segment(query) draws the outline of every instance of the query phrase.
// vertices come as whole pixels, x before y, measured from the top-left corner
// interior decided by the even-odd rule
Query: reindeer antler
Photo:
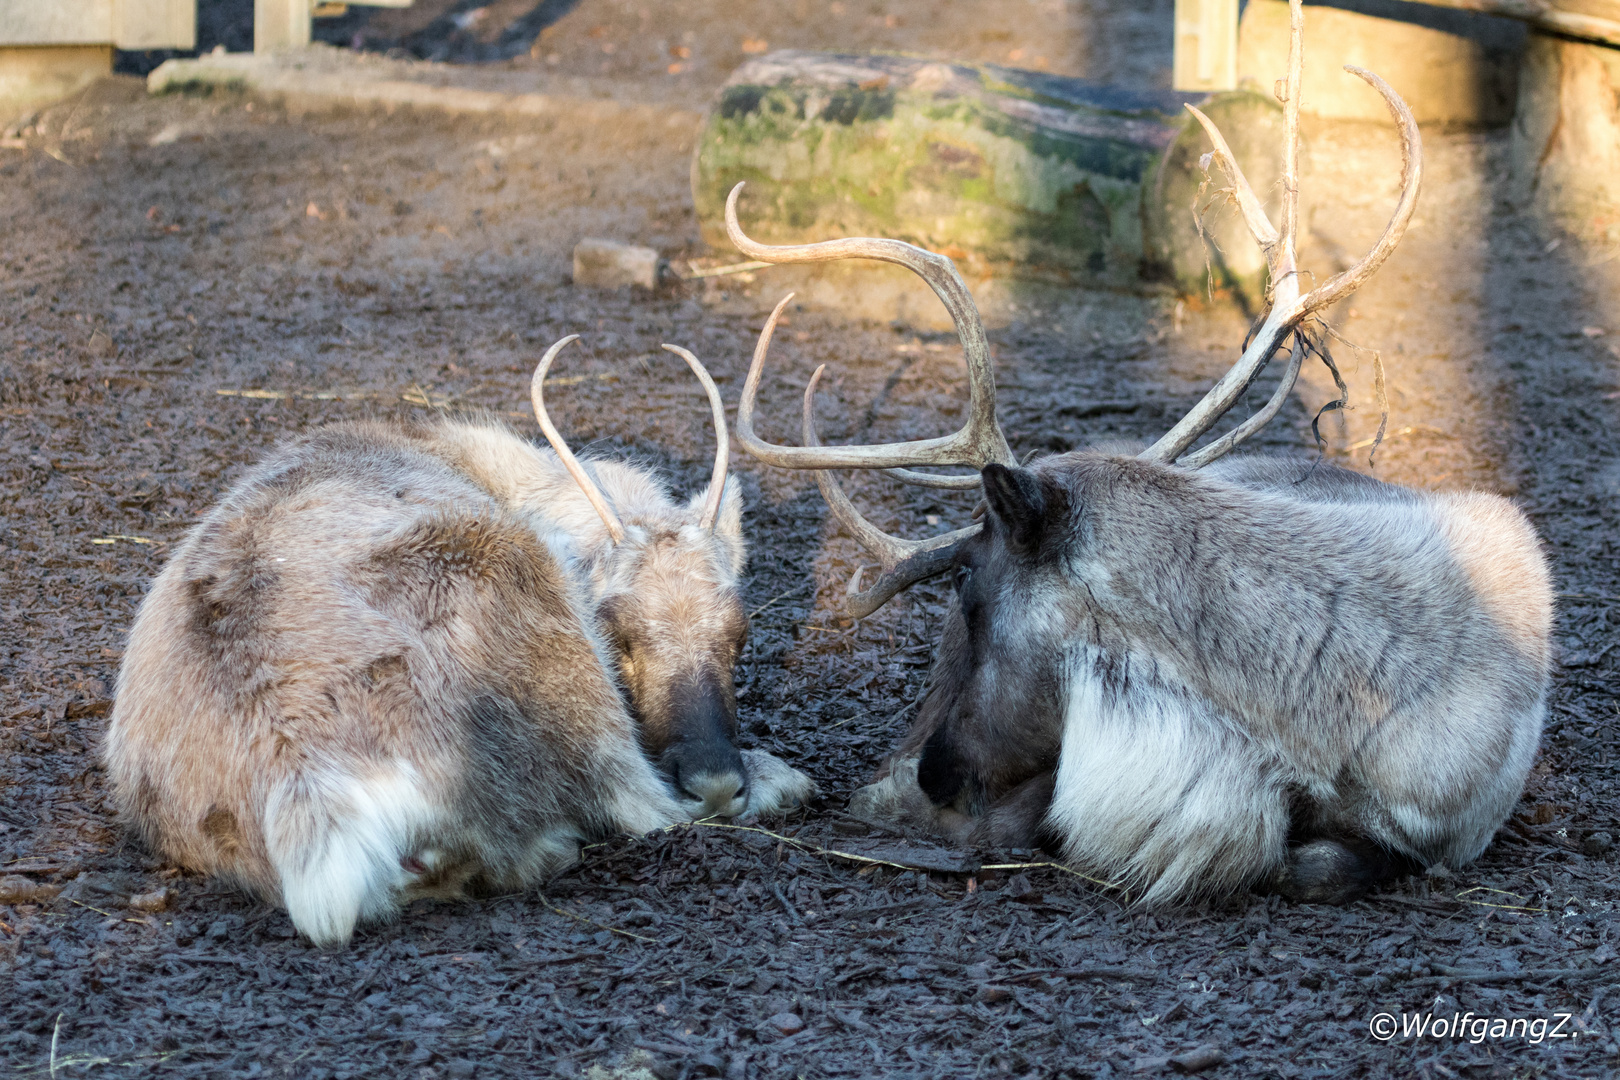
[[[970,404],[968,420],[958,433],[941,438],[871,446],[821,447],[813,421],[813,398],[824,367],[818,367],[803,395],[802,447],[777,446],[757,438],[752,419],[763,366],[778,319],[792,293],[777,305],[761,332],[739,406],[738,437],[750,454],[777,467],[820,470],[816,479],[833,515],[880,561],[881,575],[871,588],[859,593],[860,569],[849,584],[849,611],[858,618],[871,613],[904,587],[950,568],[956,546],[979,530],[979,525],[917,542],[886,535],[861,516],[827,470],[843,468],[881,469],[908,483],[937,487],[975,487],[978,477],[940,477],[913,471],[905,466],[1016,464],[995,417],[993,375],[982,320],[951,260],[892,239],[853,238],[796,246],[767,246],[748,239],[737,222],[736,206],[743,184],[737,184],[726,201],[726,227],[732,242],[748,257],[769,263],[814,262],[867,257],[906,266],[929,283],[951,314],[968,360]],[[1205,114],[1188,105],[1215,145],[1203,164],[1216,163],[1226,175],[1243,218],[1266,256],[1269,274],[1268,316],[1244,353],[1181,421],[1139,456],[1146,460],[1197,468],[1216,460],[1259,430],[1276,415],[1293,387],[1307,349],[1299,323],[1357,288],[1378,269],[1399,242],[1410,221],[1421,180],[1421,140],[1411,111],[1380,77],[1356,67],[1345,68],[1380,91],[1401,129],[1403,150],[1402,192],[1381,240],[1356,264],[1305,295],[1300,295],[1296,247],[1298,208],[1298,136],[1303,17],[1300,0],[1291,0],[1291,43],[1286,86],[1282,224],[1280,230],[1269,221],[1224,138]],[[1282,381],[1265,406],[1233,430],[1194,453],[1182,457],[1235,404],[1291,333],[1295,337]]]
[[[728,196],[725,215],[728,235],[739,250],[757,260],[776,264],[816,262],[863,258],[893,263],[914,271],[935,291],[951,316],[967,361],[970,397],[967,422],[955,433],[945,437],[878,446],[840,447],[787,447],[765,442],[754,432],[753,419],[759,380],[776,322],[792,294],[778,303],[759,338],[738,409],[738,439],[753,456],[772,465],[794,469],[869,468],[895,469],[891,475],[918,486],[965,489],[978,486],[978,477],[949,478],[914,472],[903,466],[926,465],[964,465],[979,469],[990,462],[1015,463],[995,416],[995,388],[988,343],[976,304],[950,258],[893,239],[851,238],[804,245],[778,246],[761,244],[745,236],[737,220],[736,205],[745,183],[739,182]]]
[[[576,482],[602,520],[614,545],[623,541],[625,527],[550,420],[543,398],[543,384],[555,357],[567,345],[578,339],[578,334],[564,337],[549,347],[538,364],[531,381],[531,403],[540,427],[565,468]]]
[[[1173,464],[1234,405],[1290,333],[1311,315],[1335,302],[1365,283],[1395,249],[1411,221],[1421,182],[1421,139],[1414,116],[1396,92],[1376,74],[1350,65],[1344,69],[1364,80],[1382,95],[1401,131],[1403,156],[1402,189],[1394,212],[1380,239],[1358,263],[1301,297],[1296,255],[1298,127],[1303,20],[1300,0],[1291,0],[1291,36],[1285,107],[1285,141],[1282,230],[1274,229],[1216,126],[1197,108],[1187,105],[1216,147],[1205,160],[1213,159],[1227,177],[1246,223],[1268,259],[1270,312],[1237,363],[1223,375],[1187,415],[1140,456],[1147,460]],[[1202,467],[1225,453],[1262,426],[1246,424],[1182,462],[1191,467]],[[1293,363],[1277,395],[1287,395],[1299,368]],[[1269,404],[1262,413],[1267,420],[1276,412]]]
[[[956,544],[978,530],[977,526],[914,543],[885,533],[861,516],[826,470],[842,468],[880,469],[903,482],[919,486],[962,490],[979,487],[979,476],[942,476],[918,472],[905,466],[972,466],[976,471],[991,463],[1016,464],[995,414],[995,388],[987,339],[976,305],[950,258],[892,239],[854,238],[806,245],[778,246],[761,244],[745,236],[736,218],[736,204],[744,183],[737,184],[727,198],[726,230],[739,250],[757,260],[774,263],[818,262],[850,258],[868,258],[899,264],[918,274],[938,295],[952,317],[967,360],[969,380],[969,415],[962,428],[950,436],[887,445],[823,447],[813,425],[813,393],[819,381],[819,371],[805,392],[803,447],[770,444],[757,436],[753,423],[759,383],[777,322],[793,294],[786,295],[773,310],[759,336],[738,408],[737,435],[746,450],[758,459],[783,468],[821,470],[816,479],[830,510],[880,561],[880,576],[869,589],[858,593],[862,570],[858,568],[848,587],[850,609],[858,618],[875,611],[903,588],[948,569]]]
[[[875,611],[900,591],[919,581],[945,571],[951,564],[956,546],[980,529],[977,525],[919,541],[909,541],[887,534],[870,523],[853,505],[830,472],[823,470],[816,473],[817,484],[832,513],[868,551],[879,558],[880,576],[870,589],[858,591],[865,566],[857,568],[846,589],[846,606],[854,618],[861,618]],[[805,448],[821,446],[814,424],[814,395],[826,365],[819,365],[803,393],[802,437]]]
[[[729,463],[729,437],[723,400],[713,379],[702,363],[688,350],[672,344],[663,344],[662,348],[681,357],[698,378],[710,402],[713,421],[716,431],[717,447],[708,496],[699,527],[711,532],[718,517]]]
[[[531,402],[538,423],[560,461],[578,485],[603,522],[614,545],[622,542],[625,534],[624,525],[551,421],[544,403],[543,388],[544,381],[555,358],[564,347],[578,339],[579,335],[570,335],[553,344],[544,354],[531,380]],[[714,381],[702,363],[689,351],[679,346],[663,344],[664,349],[682,358],[701,382],[710,404],[717,437],[717,448],[709,492],[700,524],[703,529],[712,531],[718,516],[729,462],[729,439],[723,400]]]

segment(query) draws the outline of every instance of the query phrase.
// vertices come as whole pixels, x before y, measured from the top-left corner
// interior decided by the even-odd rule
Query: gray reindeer
[[[763,328],[738,412],[739,441],[758,459],[790,469],[881,468],[914,485],[984,489],[983,524],[916,544],[886,535],[862,518],[825,470],[817,479],[833,513],[882,562],[882,576],[863,593],[851,579],[849,610],[859,618],[922,577],[953,571],[957,590],[918,718],[874,783],[855,795],[856,812],[908,818],[963,841],[1052,848],[1157,906],[1259,885],[1303,901],[1347,903],[1387,877],[1437,863],[1455,867],[1479,856],[1520,795],[1544,724],[1552,598],[1548,569],[1531,525],[1509,502],[1490,494],[1411,491],[1325,464],[1223,455],[1263,426],[1285,402],[1307,348],[1303,321],[1364,283],[1396,246],[1414,210],[1421,172],[1420,137],[1409,109],[1377,75],[1349,68],[1383,94],[1403,134],[1405,160],[1399,205],[1381,240],[1357,265],[1301,296],[1295,250],[1300,17],[1297,1],[1287,100],[1283,229],[1271,226],[1217,129],[1197,110],[1237,201],[1270,263],[1270,311],[1247,350],[1190,414],[1139,456],[1074,451],[1018,467],[997,424],[989,350],[973,300],[949,259],[891,240],[853,239],[785,248],[756,244],[739,229],[734,188],[726,214],[732,240],[749,258],[778,263],[866,257],[909,267],[930,284],[952,314],[966,354],[972,399],[966,426],[945,438],[869,447],[821,447],[811,413],[819,368],[803,395],[803,447],[774,446],[755,435],[752,417],[763,364],[781,305]],[[1286,375],[1266,407],[1225,435],[1188,454],[1292,335]],[[980,474],[958,477],[917,471],[917,466],[972,465]]]
[[[745,563],[739,488],[726,480],[729,440],[719,391],[694,355],[671,345],[703,383],[712,407],[719,445],[709,488],[679,504],[647,468],[575,458],[548,418],[541,393],[549,367],[570,336],[547,351],[532,379],[533,410],[553,449],[546,453],[494,422],[446,421],[416,430],[379,422],[338,423],[288,443],[247,474],[183,541],[142,604],[126,649],[104,754],[119,809],[153,849],[192,869],[224,875],[287,909],[296,928],[318,945],[346,942],[358,921],[389,918],[403,900],[521,888],[575,861],[580,841],[615,833],[644,833],[693,816],[778,813],[811,797],[811,781],[767,753],[737,750],[732,672],[748,631],[736,581]]]

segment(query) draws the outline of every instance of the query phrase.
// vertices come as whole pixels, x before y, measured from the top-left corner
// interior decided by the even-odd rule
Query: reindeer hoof
[[[1269,883],[1271,890],[1296,903],[1344,905],[1364,897],[1382,877],[1377,866],[1355,850],[1338,840],[1318,839],[1290,849],[1286,862]]]
[[[809,802],[817,793],[816,785],[807,775],[766,752],[754,750],[742,750],[741,754],[748,781],[747,807],[742,817],[746,819],[779,816]]]
[[[917,758],[903,758],[891,762],[885,777],[854,792],[848,804],[848,812],[852,815],[874,821],[910,825],[932,830],[940,826],[940,813],[917,783]]]

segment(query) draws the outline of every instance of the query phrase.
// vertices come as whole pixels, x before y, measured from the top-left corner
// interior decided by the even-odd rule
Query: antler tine
[[[1350,268],[1333,277],[1302,299],[1302,316],[1333,303],[1359,288],[1388,258],[1402,239],[1415,211],[1422,175],[1422,152],[1421,137],[1414,115],[1399,94],[1377,74],[1355,66],[1347,65],[1343,69],[1371,85],[1384,99],[1402,134],[1402,190],[1395,210],[1381,237],[1363,258]]]
[[[978,469],[993,461],[1012,465],[1015,460],[996,419],[994,376],[982,321],[969,291],[949,258],[891,239],[851,238],[804,245],[773,246],[757,243],[744,235],[737,220],[737,203],[744,184],[738,183],[727,198],[726,215],[727,234],[742,253],[758,260],[773,263],[804,263],[866,258],[898,264],[912,270],[932,288],[951,316],[964,350],[969,376],[969,416],[961,429],[949,436],[877,446],[829,447],[789,447],[765,442],[754,432],[753,417],[760,377],[773,332],[790,295],[777,305],[759,338],[738,410],[737,435],[750,454],[769,464],[787,468],[897,468],[920,465],[965,465]],[[914,484],[926,473],[900,477]]]
[[[1200,160],[1206,170],[1211,162],[1217,165],[1225,175],[1246,224],[1270,263],[1273,252],[1280,238],[1279,233],[1267,217],[1262,207],[1219,129],[1201,110],[1190,104],[1185,104],[1186,109],[1195,117],[1211,140],[1214,148]]]
[[[1200,159],[1205,172],[1212,161],[1222,169],[1247,226],[1261,248],[1268,264],[1270,287],[1274,289],[1297,271],[1296,242],[1297,233],[1299,113],[1303,42],[1303,11],[1299,0],[1290,0],[1290,47],[1287,77],[1279,94],[1283,99],[1285,112],[1282,226],[1280,230],[1273,226],[1219,129],[1202,111],[1190,104],[1186,105],[1211,140],[1213,150]]]
[[[903,468],[882,469],[884,474],[910,485],[937,489],[960,490],[971,490],[981,486],[980,474],[956,475],[940,475],[923,473]]]
[[[1298,273],[1297,259],[1299,120],[1303,58],[1303,40],[1304,20],[1302,0],[1290,0],[1290,38],[1288,68],[1283,99],[1285,122],[1282,188],[1281,249],[1275,264],[1270,269],[1273,284]]]
[[[1200,468],[1224,455],[1262,428],[1279,412],[1296,382],[1306,351],[1303,336],[1296,331],[1288,365],[1279,384],[1265,406],[1234,429],[1196,452],[1180,460],[1183,465],[1191,469]]]
[[[708,496],[700,526],[707,531],[712,531],[719,512],[729,461],[729,437],[723,400],[711,376],[702,363],[688,350],[672,344],[663,344],[662,348],[681,357],[699,379],[709,399],[716,432],[717,448]]]
[[[1140,455],[1144,460],[1174,462],[1234,405],[1286,338],[1304,319],[1344,297],[1365,282],[1393,252],[1410,223],[1421,184],[1421,139],[1413,114],[1397,93],[1376,74],[1348,65],[1345,69],[1364,80],[1382,95],[1402,134],[1402,190],[1393,214],[1377,244],[1353,266],[1301,297],[1298,292],[1298,272],[1293,266],[1292,231],[1284,231],[1276,245],[1284,257],[1270,261],[1273,272],[1271,306],[1266,319],[1236,364],[1219,378],[1203,398],[1180,422]],[[1284,163],[1297,160],[1300,32],[1296,24],[1291,41],[1287,137],[1290,142]],[[1208,464],[1259,428],[1244,424],[1239,439],[1222,438],[1189,459],[1186,464],[1200,466]],[[1285,230],[1291,230],[1295,210],[1289,205],[1297,195],[1297,181],[1292,192],[1285,182]],[[1268,420],[1276,411],[1269,405],[1260,413]],[[1214,139],[1218,135],[1204,117],[1200,117]],[[1297,19],[1299,0],[1290,0]],[[1283,381],[1291,386],[1292,376]]]
[[[578,334],[568,336],[555,343],[545,352],[534,373],[531,383],[531,400],[537,421],[548,441],[566,469],[576,482],[602,520],[614,544],[622,543],[625,533],[623,525],[550,420],[543,401],[543,383],[553,361],[562,348],[578,339]]]
[[[817,484],[833,516],[850,530],[861,545],[880,559],[880,576],[868,590],[857,592],[864,567],[857,568],[849,583],[846,607],[853,617],[862,618],[874,612],[900,591],[919,581],[943,572],[951,567],[956,546],[982,527],[975,526],[919,541],[908,541],[884,532],[873,525],[854,507],[831,472],[823,470],[816,473]],[[814,395],[826,366],[819,365],[807,386],[803,396],[802,434],[805,447],[820,447],[814,421]]]

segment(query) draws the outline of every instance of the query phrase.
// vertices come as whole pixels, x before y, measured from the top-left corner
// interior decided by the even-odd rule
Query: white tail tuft
[[[400,893],[410,879],[400,860],[414,851],[439,816],[428,799],[415,769],[404,761],[365,776],[305,773],[288,780],[271,797],[265,813],[268,854],[280,878],[283,902],[295,927],[316,946],[344,944],[359,922],[386,919],[396,911]]]

